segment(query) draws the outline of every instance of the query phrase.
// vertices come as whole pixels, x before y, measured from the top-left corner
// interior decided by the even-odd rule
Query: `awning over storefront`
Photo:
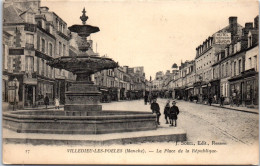
[[[254,76],[259,73],[254,70],[256,69],[251,69],[249,70],[243,72],[242,71],[240,75],[232,77],[232,78],[227,81],[231,81],[230,82],[234,81],[246,78],[252,76]]]
[[[193,87],[189,87],[184,90],[194,89],[193,88],[195,87],[191,86]]]

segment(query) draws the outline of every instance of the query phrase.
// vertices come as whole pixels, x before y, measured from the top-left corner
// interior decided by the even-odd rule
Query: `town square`
[[[2,56],[2,130],[3,162],[15,164],[72,164],[76,155],[88,154],[91,160],[81,158],[73,164],[226,164],[254,164],[258,161],[259,127],[258,66],[259,30],[258,1],[247,1],[238,3],[217,1],[212,2],[152,1],[135,1],[131,2],[115,1],[108,2],[96,1],[22,0],[7,0],[3,1],[2,38],[3,51]],[[145,154],[149,156],[158,155],[163,157],[157,161],[144,159]],[[113,158],[106,158],[102,161],[94,159],[107,154],[113,155]],[[11,158],[10,153],[28,156],[28,158]],[[38,153],[44,154],[49,160],[33,158]],[[65,154],[55,158],[50,157],[55,150]],[[223,161],[218,159],[227,156]],[[73,157],[70,161],[67,155]],[[208,155],[208,160],[202,159]],[[169,159],[164,159],[168,155]]]

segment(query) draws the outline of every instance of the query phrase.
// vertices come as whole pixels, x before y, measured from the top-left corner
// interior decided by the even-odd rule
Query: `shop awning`
[[[184,90],[194,89],[193,88],[195,87],[189,87]]]
[[[203,85],[200,87],[204,88],[208,86],[207,85]]]
[[[109,91],[106,89],[100,89],[100,91]]]

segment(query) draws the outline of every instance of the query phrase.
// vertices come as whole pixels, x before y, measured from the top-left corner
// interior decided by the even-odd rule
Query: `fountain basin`
[[[157,128],[156,123],[156,116],[151,113],[146,112],[128,111],[113,111],[109,110],[105,111],[85,111],[86,116],[66,116],[64,111],[46,111],[48,110],[35,111],[29,110],[31,111],[25,111],[7,112],[3,113],[3,125],[4,127],[19,133],[40,133],[63,134],[98,134],[113,133],[126,132],[137,131],[154,130]]]

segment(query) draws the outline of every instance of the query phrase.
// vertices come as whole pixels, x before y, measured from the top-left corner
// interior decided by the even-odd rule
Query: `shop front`
[[[209,91],[211,96],[212,97],[214,98],[213,102],[216,103],[218,103],[218,100],[216,100],[220,98],[220,79],[216,79],[218,80],[212,80],[210,83],[211,87],[210,85]]]
[[[229,81],[230,83],[230,93],[238,95],[240,101],[240,105],[241,103],[244,105],[258,105],[258,72],[257,72],[253,69],[242,72],[239,76],[231,78]]]
[[[36,91],[37,91],[36,102],[38,106],[40,105],[44,105],[44,99],[46,95],[49,99],[49,104],[52,105],[54,104],[55,91],[54,86],[55,86],[55,82],[50,80],[48,80],[38,79]],[[64,101],[60,99],[60,103],[63,104]]]
[[[24,81],[25,94],[24,99],[24,107],[36,107],[36,95],[37,79],[35,78],[25,78]]]
[[[258,105],[258,88],[259,84],[258,77],[258,72],[257,72],[253,69],[252,69],[244,72],[244,76],[245,90],[245,95],[244,93],[245,99],[245,104],[248,105]]]

